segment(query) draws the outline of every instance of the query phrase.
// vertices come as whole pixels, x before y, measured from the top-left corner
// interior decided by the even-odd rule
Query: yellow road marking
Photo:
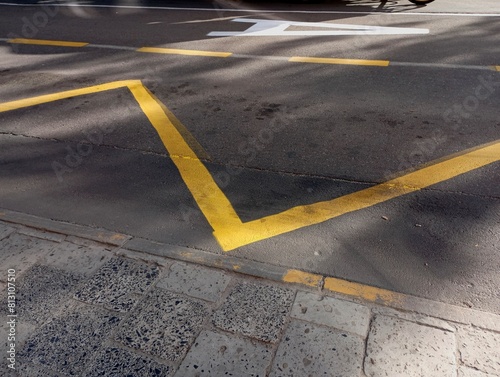
[[[324,58],[306,57],[300,57],[296,56],[289,59],[290,63],[291,62],[314,63],[325,64],[350,65],[371,66],[378,66],[385,67],[389,66],[390,62],[385,60],[375,60],[353,59]]]
[[[55,46],[70,47],[83,47],[89,44],[90,43],[80,42],[59,41],[49,40],[26,39],[22,38],[14,38],[16,39],[12,39],[8,40],[8,43],[17,44],[21,44],[44,45]]]
[[[335,278],[329,277],[325,279],[324,288],[330,291],[365,299],[366,300],[379,303],[384,303],[388,304],[401,303],[404,299],[404,295],[398,293],[383,289],[352,282]]]
[[[217,57],[226,58],[232,55],[232,53],[228,52],[205,51],[199,50],[174,49],[170,48],[161,48],[147,47],[143,47],[136,50],[139,52],[155,53],[164,54],[185,55],[194,56],[200,56]]]
[[[287,273],[283,276],[282,280],[283,282],[296,283],[314,287],[319,287],[322,281],[323,277],[320,275],[305,272],[298,270],[291,269],[287,271]]]
[[[496,71],[500,72],[500,66],[496,66],[495,69],[496,67]]]
[[[180,173],[184,181],[207,220],[214,230],[214,235],[224,251],[226,251],[301,228],[323,222],[353,211],[357,211],[424,188],[482,167],[500,160],[500,139],[494,142],[446,159],[434,162],[413,172],[408,173],[384,183],[327,201],[292,208],[280,213],[243,223],[226,196],[219,187],[206,167],[175,125],[177,119],[138,81],[121,81],[30,98],[0,104],[0,112],[32,106],[72,97],[126,87],[130,90],[140,107],[154,127]],[[292,274],[290,278],[300,279]]]

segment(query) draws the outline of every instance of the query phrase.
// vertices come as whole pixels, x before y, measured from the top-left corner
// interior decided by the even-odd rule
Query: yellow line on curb
[[[203,51],[201,50],[191,50],[179,49],[163,48],[143,47],[136,50],[139,52],[153,53],[162,54],[185,55],[194,56],[200,56],[217,57],[226,58],[232,55],[232,53],[228,52]]]
[[[400,303],[404,300],[404,295],[399,293],[371,286],[351,282],[336,278],[329,277],[325,279],[324,289],[334,292],[356,297],[364,299],[372,302],[389,304]]]
[[[7,41],[9,43],[16,44],[20,44],[43,45],[56,46],[69,47],[83,47],[89,44],[90,43],[80,42],[59,41],[49,40],[26,39],[20,38],[14,38],[16,39],[11,39]]]
[[[320,275],[305,272],[298,270],[291,269],[286,272],[282,279],[283,282],[303,284],[308,286],[315,287],[319,287],[322,281],[323,277]]]
[[[350,65],[369,66],[378,66],[385,67],[389,66],[390,62],[385,60],[374,60],[352,59],[326,58],[304,57],[299,57],[298,56],[289,58],[289,62],[315,63],[322,64]]]

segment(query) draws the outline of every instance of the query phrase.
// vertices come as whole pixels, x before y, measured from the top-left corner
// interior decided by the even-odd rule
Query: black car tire
[[[431,2],[435,0],[408,0],[411,2],[418,5],[421,4],[426,4]]]

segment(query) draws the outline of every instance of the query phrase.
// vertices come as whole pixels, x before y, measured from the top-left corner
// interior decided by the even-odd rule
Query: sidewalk
[[[0,253],[2,264],[0,279],[2,324],[0,330],[2,360],[0,370],[2,376],[50,377],[57,376],[177,376],[299,376],[362,376],[483,377],[500,376],[500,316],[418,298],[306,273],[234,258],[228,254],[219,256],[185,248],[159,244],[110,232],[47,220],[0,209]],[[16,298],[14,307],[7,293]]]

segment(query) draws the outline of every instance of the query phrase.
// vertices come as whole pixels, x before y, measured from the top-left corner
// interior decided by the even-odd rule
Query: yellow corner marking
[[[304,57],[300,57],[292,57],[288,60],[291,62],[314,63],[325,64],[348,65],[372,66],[376,66],[385,67],[389,66],[390,62],[385,60],[375,60],[353,59],[326,58]]]
[[[280,213],[243,223],[230,202],[191,146],[185,139],[174,115],[137,80],[115,82],[14,101],[0,104],[0,112],[8,111],[41,104],[72,97],[121,88],[128,88],[155,129],[177,168],[181,176],[210,225],[214,230],[214,235],[225,252],[230,250],[304,227],[320,223],[351,212],[366,208],[458,176],[500,160],[500,140],[462,153],[442,161],[436,161],[415,171],[369,188],[327,201],[292,208]],[[301,279],[292,270],[286,279]]]
[[[12,39],[8,40],[8,43],[17,44],[43,45],[55,46],[70,47],[83,47],[89,44],[90,43],[80,42],[57,41],[51,40],[26,39],[22,38],[14,38],[16,39]]]
[[[364,299],[373,302],[391,304],[400,303],[404,300],[404,295],[398,293],[383,289],[352,282],[336,278],[325,278],[324,288],[330,291],[356,297]]]
[[[299,270],[295,270],[291,269],[286,272],[282,279],[283,282],[296,283],[314,287],[319,287],[320,284],[323,278],[321,275],[314,274],[305,272]]]
[[[226,58],[232,55],[232,53],[228,52],[205,51],[201,50],[193,50],[179,49],[165,48],[143,47],[136,50],[139,52],[155,53],[164,54],[185,55],[194,56],[200,56],[217,57]]]

